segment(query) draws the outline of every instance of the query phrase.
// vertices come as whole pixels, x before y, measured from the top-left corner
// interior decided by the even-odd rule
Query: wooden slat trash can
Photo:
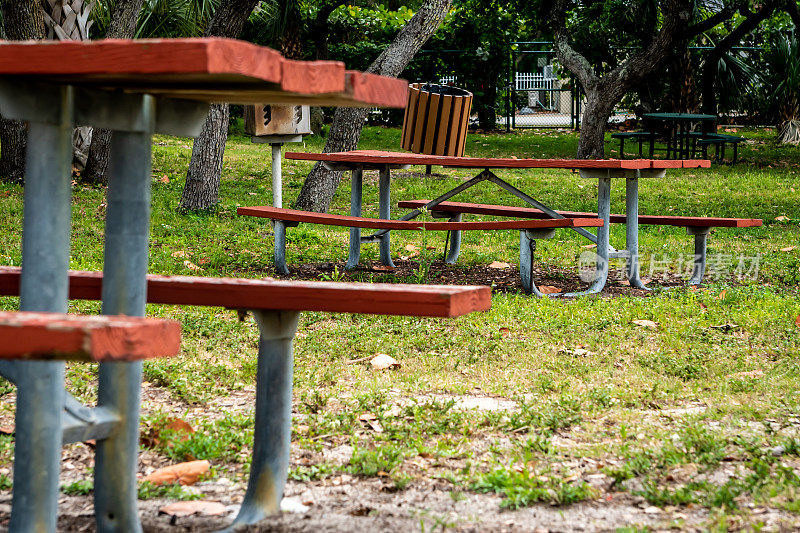
[[[472,100],[472,93],[455,87],[432,84],[413,83],[409,87],[409,95],[404,120],[401,145],[404,150],[430,155],[463,156]]]

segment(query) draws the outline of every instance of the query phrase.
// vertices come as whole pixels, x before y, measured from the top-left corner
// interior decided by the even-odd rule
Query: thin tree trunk
[[[5,37],[9,40],[19,40],[42,39],[46,33],[42,14],[39,8],[38,0],[0,0],[0,8],[2,12]],[[27,142],[27,126],[25,122],[13,120],[0,119],[0,180],[11,182],[23,182],[25,167],[25,154]]]
[[[577,157],[583,159],[601,159],[605,157],[605,148],[604,135],[607,122],[613,110],[614,104],[608,105],[609,101],[599,88],[595,88],[586,92],[586,102],[584,106],[583,120],[581,121],[580,136]]]
[[[111,140],[112,134],[110,130],[100,129],[95,129],[93,134],[84,171],[81,176],[83,181],[93,183],[106,183]],[[116,4],[105,38],[119,38],[128,39],[134,36],[137,22],[144,0],[119,0]]]
[[[218,196],[229,118],[229,109],[227,104],[216,104],[211,106],[209,113],[200,136],[194,141],[191,160],[189,167],[180,205],[180,210],[207,210],[218,204]],[[205,33],[206,36],[215,36],[236,38],[241,32],[244,24],[259,0],[232,0],[227,2],[222,2],[215,12],[210,24]]]
[[[394,40],[379,56],[366,71],[385,76],[398,77],[418,51],[438,28],[448,11],[452,0],[427,0],[400,32]],[[327,170],[318,162],[306,179],[295,204],[295,208],[319,212],[326,212],[341,179],[341,172]],[[364,123],[367,110],[354,108],[340,108],[335,111],[334,120],[323,152],[327,153],[352,150],[356,148]]]

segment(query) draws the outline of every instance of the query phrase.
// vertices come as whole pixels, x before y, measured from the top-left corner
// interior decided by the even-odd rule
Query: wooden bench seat
[[[764,222],[760,219],[748,219],[713,217],[701,217],[646,215],[638,215],[639,224],[654,225],[666,225],[682,227],[733,227],[737,228],[761,226]],[[538,218],[547,219],[548,215],[536,208],[483,204],[452,202],[443,202],[437,205],[437,211],[451,213],[477,214],[492,216]],[[398,202],[398,207],[418,209],[425,206],[431,200],[409,200]],[[586,218],[597,217],[597,213],[568,211],[556,211],[561,215],[568,218]],[[619,214],[610,214],[610,223],[626,223],[626,215]]]
[[[491,290],[484,286],[458,286],[316,282],[147,275],[147,302],[160,304],[218,306],[252,311],[260,330],[256,379],[255,417],[253,451],[248,487],[239,513],[230,528],[257,522],[279,510],[289,466],[293,370],[292,344],[301,310],[434,317],[452,317],[489,309],[491,305]],[[98,272],[69,271],[68,283],[69,299],[101,300],[103,275]],[[16,267],[0,267],[0,296],[18,296],[20,289],[20,269]]]
[[[665,225],[686,228],[688,234],[695,236],[695,269],[689,283],[700,284],[704,275],[707,250],[707,237],[711,228],[719,227],[732,228],[759,227],[764,223],[761,219],[752,219],[736,218],[645,215],[638,215],[639,225]],[[537,218],[550,218],[547,214],[535,208],[455,202],[442,202],[436,206],[435,215],[448,216],[459,214],[472,214],[492,216]],[[402,208],[419,209],[427,205],[431,200],[421,200],[398,201],[398,207]],[[597,213],[566,211],[556,211],[559,215],[569,218],[583,219],[587,217],[596,217]],[[610,214],[609,223],[626,223],[627,217],[621,214]]]
[[[449,231],[460,230],[491,230],[552,228],[582,226],[595,226],[602,225],[602,221],[598,222],[596,215],[585,220],[575,217],[579,220],[528,220],[494,221],[450,222],[420,221],[416,220],[394,220],[360,217],[303,211],[265,206],[241,207],[237,208],[237,214],[242,215],[266,218],[292,223],[304,222],[317,224],[372,229],[401,230]]]
[[[450,252],[445,253],[447,262],[452,263],[456,259],[450,257],[460,249],[461,231],[468,230],[502,230],[515,229],[520,231],[520,272],[523,288],[526,292],[540,294],[532,281],[532,266],[536,240],[551,238],[556,228],[586,227],[597,227],[603,224],[602,220],[594,216],[557,219],[538,217],[521,220],[486,221],[461,221],[459,216],[449,221],[439,222],[408,220],[393,220],[369,218],[310,212],[264,206],[238,208],[237,214],[267,218],[276,221],[274,257],[276,270],[284,274],[289,273],[285,257],[285,229],[278,224],[295,225],[301,222],[384,230],[407,230],[448,231],[448,242],[450,242]]]
[[[325,282],[153,275],[147,274],[147,303],[157,304],[201,306],[216,306],[234,309],[266,311],[307,311],[438,317],[454,317],[473,312],[488,310],[492,301],[489,287],[363,283],[335,283]],[[103,273],[89,271],[69,271],[69,299],[101,300]],[[20,267],[0,267],[0,296],[19,296]]]
[[[59,359],[100,362],[129,361],[176,355],[180,349],[180,324],[175,321],[162,319],[120,316],[94,316],[32,312],[0,312],[0,359]]]

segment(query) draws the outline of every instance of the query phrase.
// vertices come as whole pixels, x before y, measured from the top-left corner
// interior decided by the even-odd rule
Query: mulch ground
[[[420,267],[418,261],[408,260],[394,260],[396,268],[392,269],[384,266],[376,261],[364,262],[357,268],[349,271],[345,269],[345,262],[308,263],[290,266],[290,276],[271,275],[278,278],[305,280],[363,281],[366,276],[372,276],[374,281],[397,282],[410,282],[415,279]],[[447,264],[440,260],[430,264],[427,273],[420,283],[451,285],[489,285],[494,293],[523,293],[518,266],[512,264],[504,268],[497,268],[486,265],[473,265],[468,267]],[[548,287],[553,293],[581,291],[587,289],[589,284],[581,281],[575,270],[561,269],[550,266],[536,266],[533,270],[533,277],[538,288]],[[611,297],[623,295],[646,296],[653,293],[649,291],[631,288],[620,271],[611,271],[608,284],[599,296]],[[676,274],[667,273],[651,281],[654,287],[669,287],[682,285],[686,281]]]

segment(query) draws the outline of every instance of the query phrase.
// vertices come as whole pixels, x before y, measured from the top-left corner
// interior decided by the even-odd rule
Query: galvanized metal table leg
[[[539,230],[520,230],[520,273],[523,289],[526,294],[533,294],[539,297],[548,296],[538,290],[533,279],[532,270],[534,255],[536,248],[536,239],[552,238],[555,234],[555,229],[541,229]]]
[[[151,137],[155,116],[155,99],[149,95],[140,98],[140,113],[144,119],[145,131],[115,131],[112,141],[105,233],[104,272],[102,292],[104,314],[138,316],[145,314],[151,193]],[[101,363],[99,370],[98,407],[106,407],[119,415],[121,421],[108,438],[97,441],[94,494],[97,529],[102,532],[141,532],[137,509],[137,482],[135,477],[138,454],[138,427],[142,362]]]
[[[289,275],[289,270],[286,261],[286,223],[283,221],[275,220],[273,225],[274,243],[274,264],[277,272],[284,275]]]
[[[638,181],[640,172],[637,170],[637,177],[630,178],[626,178],[626,242],[628,254],[626,268],[626,275],[631,287],[648,290],[640,278],[640,267],[638,249]]]
[[[250,476],[245,497],[238,515],[227,531],[241,524],[252,524],[279,510],[288,471],[291,436],[291,410],[293,365],[292,340],[295,334],[300,313],[292,311],[253,311],[260,328],[260,337],[257,376],[254,442]]]
[[[445,263],[450,264],[455,264],[460,253],[462,234],[461,230],[453,230],[448,232],[449,247],[447,247],[446,252]],[[449,221],[454,222],[462,222],[462,213],[457,213],[449,218]]]
[[[707,245],[707,238],[711,229],[710,227],[687,227],[687,234],[695,236],[695,248],[693,274],[687,284],[694,285],[701,285],[706,269]]]
[[[390,209],[391,211],[390,188],[390,170],[388,165],[382,167],[379,172],[379,217],[387,220],[391,218]],[[380,239],[379,247],[381,264],[392,267],[395,266],[391,258],[390,241],[390,232],[386,232]]]
[[[73,88],[64,86],[60,91],[60,101],[39,100],[41,106],[55,109],[56,117],[48,122],[31,121],[28,137],[25,178],[20,309],[26,311],[66,312],[68,279],[70,224],[70,200],[73,120]],[[64,362],[16,362],[17,395],[14,466],[14,481],[10,532],[56,531],[62,437],[60,430],[65,395],[64,386]]]
[[[271,183],[273,198],[273,207],[282,208],[282,167],[281,163],[282,155],[281,150],[284,143],[271,143],[272,163],[272,172]]]
[[[563,293],[558,295],[569,297],[593,294],[599,293],[604,287],[607,281],[609,270],[609,253],[611,177],[600,177],[598,180],[598,218],[603,219],[603,225],[598,227],[596,239],[597,246],[596,253],[596,268],[595,277],[588,290],[571,293]]]
[[[351,190],[351,216],[361,217],[362,207],[363,179],[363,171],[360,167],[352,169]],[[360,259],[361,237],[361,228],[350,228],[350,241],[348,261],[346,267],[348,269],[352,269],[357,267]]]

